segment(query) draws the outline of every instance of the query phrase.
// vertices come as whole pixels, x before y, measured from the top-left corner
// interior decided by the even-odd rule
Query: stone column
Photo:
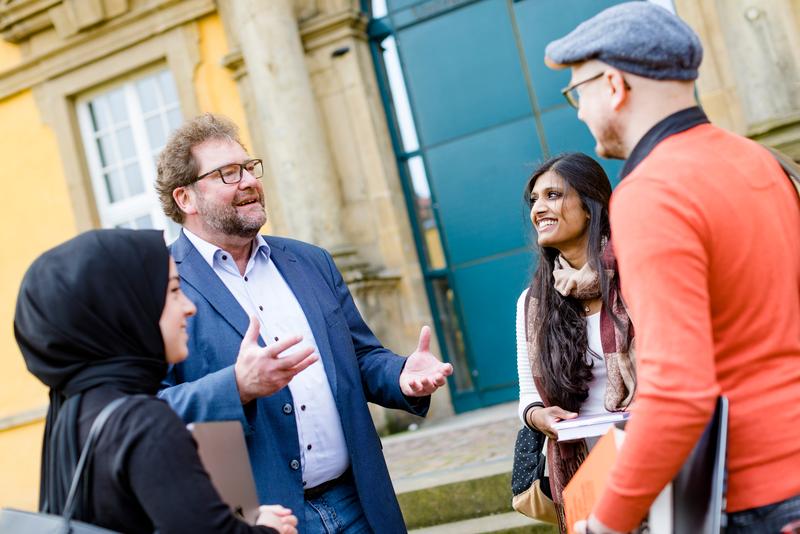
[[[746,134],[767,143],[788,151],[796,157],[800,155],[800,61],[800,39],[798,35],[798,21],[789,0],[716,0],[716,7],[731,67],[734,74],[746,124]]]
[[[268,209],[274,213],[273,222],[277,232],[332,249],[342,246],[345,241],[341,228],[341,193],[338,178],[311,85],[292,0],[219,0],[219,8],[229,30],[238,42],[253,99],[250,127],[259,131],[254,137],[264,146],[256,147],[265,159],[265,185]]]

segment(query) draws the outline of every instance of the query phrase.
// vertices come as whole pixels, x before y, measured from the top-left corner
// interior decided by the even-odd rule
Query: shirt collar
[[[636,145],[622,168],[620,179],[624,178],[632,172],[650,153],[660,142],[670,136],[687,130],[701,124],[709,123],[709,119],[699,106],[695,106],[674,113],[659,122],[644,135]]]
[[[183,232],[189,240],[195,247],[207,263],[213,268],[214,266],[214,259],[219,255],[226,253],[223,249],[201,238],[184,227]],[[263,236],[259,234],[254,240],[255,244],[251,252],[250,261],[258,254],[261,254],[265,259],[269,259],[271,253],[270,248]]]

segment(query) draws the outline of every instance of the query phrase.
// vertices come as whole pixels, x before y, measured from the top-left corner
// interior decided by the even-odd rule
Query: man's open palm
[[[407,396],[418,397],[430,395],[437,389],[445,384],[447,376],[451,375],[453,371],[452,365],[448,363],[443,363],[434,356],[429,350],[431,331],[428,326],[423,326],[420,333],[418,347],[407,359],[399,380],[402,393]]]

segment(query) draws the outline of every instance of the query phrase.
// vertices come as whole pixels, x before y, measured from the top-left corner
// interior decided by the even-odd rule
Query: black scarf
[[[15,335],[29,371],[50,388],[50,404],[47,415],[43,443],[39,506],[42,511],[61,514],[79,454],[78,421],[81,393],[98,385],[110,385],[127,394],[156,393],[167,369],[159,320],[165,303],[169,264],[168,252],[161,231],[97,230],[84,233],[46,252],[31,265],[23,279],[18,297],[14,322]],[[76,517],[87,519],[84,507],[79,504]]]

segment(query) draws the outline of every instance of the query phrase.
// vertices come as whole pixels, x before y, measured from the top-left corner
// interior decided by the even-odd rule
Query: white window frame
[[[154,162],[154,149],[150,144],[145,125],[145,119],[160,113],[163,117],[177,106],[173,104],[165,106],[163,102],[156,108],[146,114],[142,111],[136,89],[136,82],[149,77],[155,77],[164,72],[169,72],[175,85],[175,77],[165,65],[158,68],[146,71],[86,92],[77,99],[75,104],[83,146],[101,226],[105,228],[114,228],[121,224],[125,224],[145,215],[149,215],[155,229],[164,229],[166,239],[170,241],[177,237],[178,227],[164,215],[154,186],[157,174]],[[135,149],[135,155],[144,185],[144,193],[111,203],[106,185],[89,107],[90,102],[98,97],[118,89],[122,89]],[[118,162],[117,145],[113,143],[113,161]],[[178,109],[183,109],[179,100],[177,104]]]

